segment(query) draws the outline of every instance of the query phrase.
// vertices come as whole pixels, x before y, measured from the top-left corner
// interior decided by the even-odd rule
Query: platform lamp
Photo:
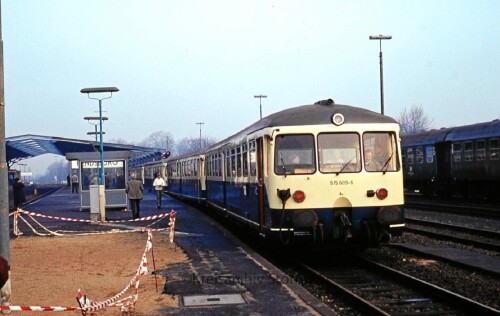
[[[371,40],[379,40],[379,54],[380,74],[380,85],[381,105],[381,114],[384,115],[384,102],[383,81],[383,60],[382,55],[381,44],[382,40],[388,40],[392,39],[392,36],[388,35],[375,35],[373,36],[369,36],[370,41]]]
[[[99,104],[99,145],[100,161],[99,170],[100,168],[99,177],[99,208],[101,219],[101,221],[105,221],[105,205],[104,182],[104,166],[103,143],[103,137],[102,124],[103,120],[102,111],[102,100],[111,98],[113,93],[119,91],[119,89],[115,87],[97,87],[95,88],[87,88],[81,89],[81,93],[87,94],[89,99],[98,100]],[[97,97],[91,97],[95,94],[106,94],[106,96],[101,98]]]

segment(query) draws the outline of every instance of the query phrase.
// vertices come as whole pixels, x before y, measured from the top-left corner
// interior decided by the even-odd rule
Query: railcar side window
[[[473,159],[473,149],[472,142],[470,141],[466,142],[464,142],[464,161],[472,161]]]
[[[278,135],[275,139],[274,171],[277,175],[294,174],[312,174],[316,172],[315,159],[315,151],[314,136],[310,134],[291,134],[287,135]]]
[[[249,143],[249,150],[250,168],[250,175],[252,176],[256,176],[256,166],[257,168],[256,162],[257,164],[256,155],[256,144],[255,140],[251,140]]]
[[[229,177],[231,176],[231,159],[230,150],[227,150],[226,153],[226,176]]]
[[[485,140],[477,140],[476,143],[476,160],[478,161],[482,161],[486,159],[486,155]]]
[[[242,145],[242,150],[243,168],[243,175],[244,177],[248,177],[248,156],[247,145],[246,143]]]
[[[370,172],[375,171],[379,172],[396,171],[400,169],[398,152],[397,149],[397,140],[395,133],[389,132],[370,132],[363,134],[363,147],[365,170]],[[410,154],[408,151],[408,163],[410,163]]]
[[[337,133],[323,133],[318,136],[318,143],[319,171],[325,173],[338,173],[361,172],[361,167],[360,138],[358,133],[345,133],[341,134]]]
[[[490,159],[493,160],[498,160],[499,158],[499,139],[491,139],[490,142]]]
[[[461,147],[461,143],[453,143],[452,146],[452,151],[453,161],[456,162],[460,162],[462,157]]]

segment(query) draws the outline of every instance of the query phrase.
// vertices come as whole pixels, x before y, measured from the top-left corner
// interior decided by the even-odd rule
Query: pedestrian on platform
[[[16,209],[22,208],[23,203],[27,201],[26,200],[24,190],[25,185],[24,184],[20,179],[21,178],[15,178],[15,181],[13,185],[14,205]]]
[[[136,219],[140,217],[140,202],[143,198],[143,193],[144,189],[142,181],[136,179],[136,174],[132,172],[131,176],[131,180],[127,182],[126,191],[131,207],[133,219]]]
[[[164,180],[161,176],[160,173],[157,173],[154,181],[153,184],[155,191],[157,199],[157,208],[160,209],[161,207],[161,200],[163,191],[163,187],[166,185]]]
[[[79,181],[78,177],[76,173],[74,173],[71,178],[72,193],[78,193],[78,189]]]

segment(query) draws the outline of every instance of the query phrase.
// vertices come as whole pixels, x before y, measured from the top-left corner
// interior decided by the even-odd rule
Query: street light
[[[260,95],[254,95],[254,98],[259,98],[260,114],[260,119],[262,119],[262,106],[261,102],[262,98],[267,98],[267,95],[262,95],[262,94]]]
[[[200,134],[199,138],[199,142],[200,150],[202,146],[201,143],[202,145],[201,138],[201,128],[204,123],[205,122],[198,122],[195,124],[199,125],[200,132],[199,136]]]
[[[95,88],[87,88],[81,89],[80,93],[86,93],[89,99],[99,100],[99,127],[100,125],[99,134],[100,138],[99,143],[100,162],[99,183],[99,208],[101,216],[101,221],[105,221],[105,206],[104,183],[104,167],[103,144],[103,137],[102,124],[103,120],[102,111],[102,100],[111,98],[113,93],[119,91],[119,89],[115,87],[99,87]],[[98,94],[100,93],[109,93],[109,96],[100,98],[95,97],[91,97],[91,94]]]
[[[93,123],[90,121],[100,121],[100,117],[95,117],[87,116],[83,118],[89,122],[87,123],[94,125],[95,129],[95,131],[93,132],[87,132],[87,135],[95,135],[95,143],[97,146],[98,142],[98,135],[100,135],[100,134],[97,130],[97,125],[99,125],[99,123]],[[104,121],[108,120],[108,117],[102,117],[103,122]],[[107,133],[103,132],[101,133],[104,135]]]
[[[370,41],[371,40],[379,40],[379,54],[380,74],[380,85],[381,105],[381,114],[384,115],[384,103],[383,82],[383,60],[382,55],[381,44],[382,40],[388,40],[392,39],[392,36],[388,35],[379,35],[377,36],[369,36]]]

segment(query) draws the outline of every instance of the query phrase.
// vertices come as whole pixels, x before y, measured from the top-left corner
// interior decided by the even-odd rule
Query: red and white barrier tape
[[[122,312],[128,312],[132,311],[139,297],[138,293],[140,276],[144,275],[148,273],[148,268],[147,253],[152,250],[153,245],[152,242],[152,229],[148,229],[148,236],[145,249],[142,256],[141,261],[137,269],[135,274],[125,288],[121,292],[106,300],[102,301],[95,301],[89,300],[86,296],[82,295],[79,288],[77,293],[77,297],[80,307],[45,306],[15,305],[0,305],[0,311],[52,311],[56,312],[63,311],[70,311],[81,310],[83,316],[84,315],[89,312],[94,312],[108,306],[119,306]],[[119,299],[122,296],[132,287],[133,284],[134,286],[133,294],[123,298]]]
[[[140,263],[135,275],[132,278],[125,288],[119,293],[109,299],[102,301],[91,301],[81,294],[80,289],[78,290],[77,297],[80,303],[82,310],[82,314],[86,314],[88,312],[94,312],[108,306],[118,306],[119,303],[122,311],[129,311],[133,309],[138,299],[139,277],[148,273],[148,264],[146,255],[152,248],[152,232],[149,230],[145,249]],[[126,293],[130,289],[133,284],[134,286],[134,295],[128,297],[121,300],[117,300]],[[129,300],[123,303],[127,298]],[[132,301],[130,301],[131,297]]]
[[[51,231],[33,218],[34,216],[39,217],[74,222],[96,222],[94,221],[53,216],[32,212],[30,212],[19,209],[11,214],[14,216],[13,227],[13,233],[17,236],[22,235],[22,233],[19,229],[19,217],[36,235],[43,236],[53,235],[56,236],[63,236],[64,234],[60,231]],[[168,228],[160,228],[152,229],[152,231],[163,231],[170,230],[170,242],[173,243],[175,224],[175,215],[176,213],[173,209],[170,213],[166,213],[134,219],[128,220],[108,221],[105,223],[137,222],[138,221],[148,221],[155,220],[155,222],[151,223],[148,227],[169,216],[169,221]],[[86,232],[84,233],[72,231],[73,232],[66,231],[66,233],[70,233],[74,235],[93,235],[115,233],[142,232],[147,231],[152,228],[136,228],[138,229],[126,230],[119,230],[113,229],[109,231],[91,232]],[[43,233],[39,232],[22,216],[23,214],[28,216],[47,233]]]
[[[63,311],[72,311],[79,310],[81,309],[77,307],[73,307],[51,306],[21,306],[9,305],[11,306],[4,305],[0,305],[0,311],[38,311],[36,312],[50,311],[56,312]]]

